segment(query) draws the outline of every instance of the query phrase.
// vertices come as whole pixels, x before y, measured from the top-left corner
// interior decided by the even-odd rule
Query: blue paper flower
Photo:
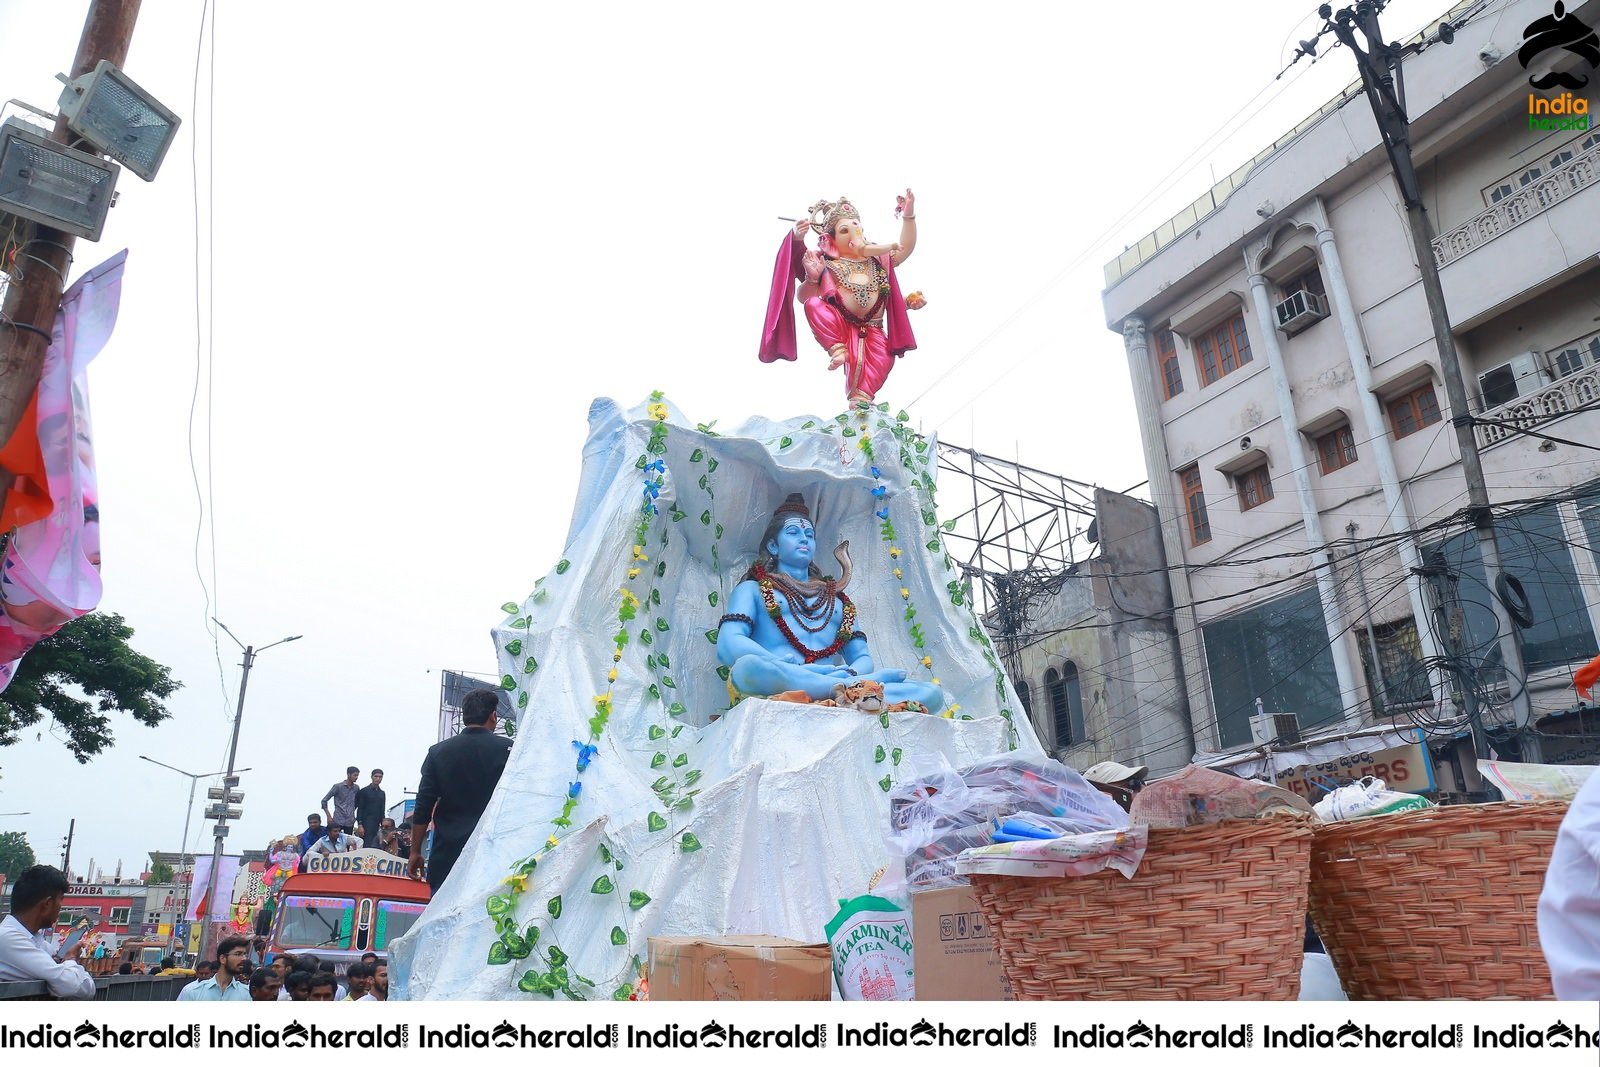
[[[575,781],[569,784],[567,796],[572,799],[577,799],[581,791],[581,783]]]
[[[885,520],[889,519],[889,512],[886,506],[877,510],[873,513],[879,518]]]
[[[882,476],[880,469],[874,465],[869,468],[872,478],[881,478]]]
[[[880,485],[875,487],[871,490],[871,494],[875,497],[881,497],[885,496],[887,491],[886,486]]]
[[[596,746],[589,744],[585,744],[575,740],[572,744],[577,753],[576,769],[580,773],[586,770],[590,762],[597,752]]]

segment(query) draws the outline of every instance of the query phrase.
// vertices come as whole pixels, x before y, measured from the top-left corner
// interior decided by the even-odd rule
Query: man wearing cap
[[[1142,788],[1150,769],[1146,765],[1130,766],[1115,761],[1107,760],[1095,764],[1082,774],[1085,779],[1118,802],[1126,810],[1130,810],[1133,798]]]

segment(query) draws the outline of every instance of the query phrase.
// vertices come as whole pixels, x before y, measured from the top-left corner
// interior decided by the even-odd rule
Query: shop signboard
[[[1275,775],[1275,784],[1314,801],[1325,794],[1318,782],[1330,780],[1343,784],[1369,776],[1383,780],[1391,790],[1417,793],[1430,792],[1437,788],[1430,756],[1425,745],[1414,743],[1400,746],[1347,753],[1323,762],[1302,765],[1280,771]]]

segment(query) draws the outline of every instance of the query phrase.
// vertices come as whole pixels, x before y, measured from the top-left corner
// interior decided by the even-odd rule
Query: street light
[[[181,913],[186,913],[190,888],[193,878],[193,863],[187,848],[189,827],[195,790],[198,779],[205,777],[211,777],[228,773],[222,770],[200,774],[190,772],[140,754],[140,759],[183,775],[191,779],[191,788],[186,809],[185,824],[181,841],[180,864],[187,859],[190,873],[189,881],[185,883]],[[176,920],[173,937],[174,945],[176,941]],[[244,768],[235,773],[242,773],[252,768]]]
[[[243,650],[242,675],[223,786],[224,790],[223,804],[214,826],[214,846],[210,877],[212,886],[216,885],[216,872],[220,869],[225,839],[229,830],[227,825],[229,814],[227,791],[232,790],[238,783],[234,766],[249,676],[256,656],[261,652],[281,644],[299,640],[303,635],[288,636],[259,649],[241,642],[225,624],[213,617],[212,621]],[[199,958],[205,960],[209,942],[210,922],[202,918]]]

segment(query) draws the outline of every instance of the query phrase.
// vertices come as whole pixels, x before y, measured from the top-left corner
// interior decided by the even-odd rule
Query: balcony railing
[[[1600,144],[1597,144],[1459,226],[1435,238],[1432,244],[1436,260],[1441,267],[1533,218],[1589,186],[1600,182]]]
[[[1479,448],[1486,448],[1519,434],[1513,426],[1536,431],[1554,418],[1600,403],[1600,367],[1591,367],[1563,378],[1535,392],[1484,412],[1481,417],[1511,424],[1506,426],[1478,424],[1475,428]]]

